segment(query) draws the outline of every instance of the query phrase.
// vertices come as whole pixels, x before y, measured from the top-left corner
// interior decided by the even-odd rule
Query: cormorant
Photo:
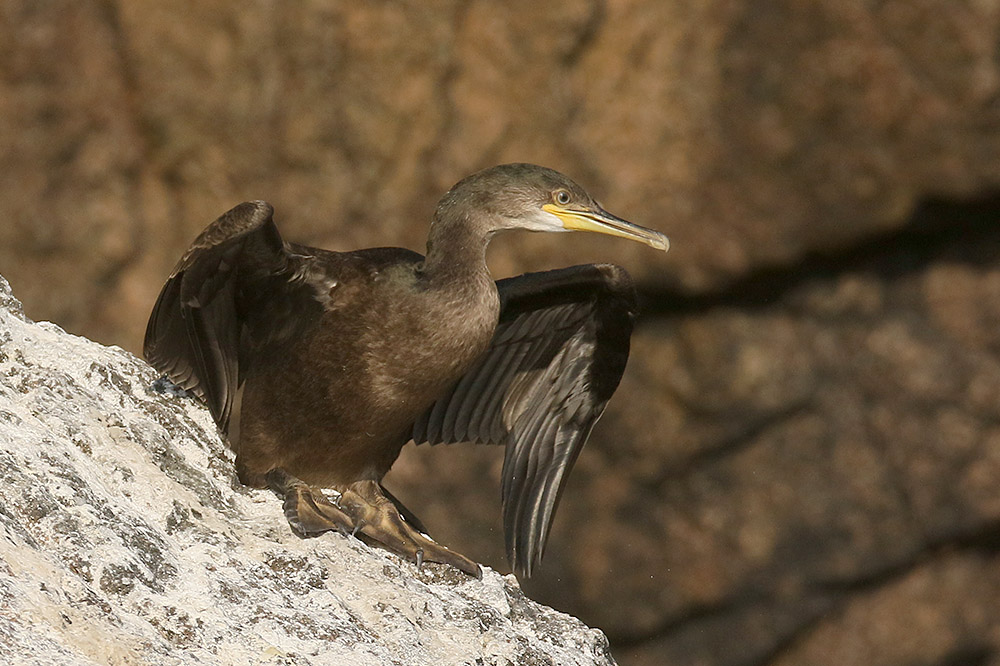
[[[479,565],[431,540],[415,518],[380,483],[407,441],[438,443],[469,441],[506,447],[502,476],[503,518],[508,556],[516,572],[525,577],[540,560],[555,509],[570,469],[625,370],[635,306],[634,290],[625,269],[609,264],[584,265],[493,281],[486,265],[485,249],[495,233],[515,229],[538,231],[582,230],[624,237],[667,251],[667,237],[606,213],[580,186],[554,170],[528,164],[507,164],[480,171],[460,181],[440,200],[431,224],[426,256],[399,247],[333,252],[283,241],[272,219],[273,208],[263,200],[240,204],[213,222],[195,241],[171,273],[152,311],[143,348],[149,363],[204,401],[234,450],[239,480],[253,487],[270,487],[284,496],[286,517],[298,533],[311,534],[333,529],[358,534],[420,564],[425,560],[446,563],[478,576]],[[319,488],[332,489],[332,501]]]

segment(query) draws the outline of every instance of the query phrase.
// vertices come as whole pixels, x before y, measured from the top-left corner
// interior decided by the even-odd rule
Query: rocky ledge
[[[148,664],[152,663],[417,665],[614,664],[603,633],[525,597],[515,579],[485,568],[481,582],[439,565],[416,566],[339,533],[305,540],[291,533],[276,497],[270,492],[245,488],[236,481],[231,454],[219,437],[208,412],[192,400],[154,392],[155,371],[132,354],[68,334],[50,323],[34,323],[25,317],[7,282],[0,276],[0,604],[0,652],[10,664]]]

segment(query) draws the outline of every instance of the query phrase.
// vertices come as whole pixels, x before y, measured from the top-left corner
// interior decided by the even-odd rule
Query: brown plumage
[[[493,234],[507,229],[596,231],[638,240],[665,250],[666,237],[606,214],[579,186],[557,172],[533,165],[515,164],[490,168],[462,180],[442,198],[432,222],[426,257],[402,248],[380,248],[339,253],[283,242],[273,222],[271,207],[264,202],[243,203],[220,217],[199,236],[169,277],[150,316],[144,353],[152,365],[205,401],[236,453],[239,478],[249,485],[274,488],[285,496],[286,515],[297,530],[307,534],[331,529],[350,530],[405,556],[449,563],[475,575],[479,566],[427,538],[418,522],[379,484],[407,441],[438,443],[467,441],[504,445],[503,502],[508,555],[517,573],[528,576],[542,555],[552,517],[568,473],[625,369],[634,307],[634,293],[625,270],[611,265],[587,265],[493,281],[485,263],[485,249]],[[330,501],[317,487],[334,489],[336,500]]]

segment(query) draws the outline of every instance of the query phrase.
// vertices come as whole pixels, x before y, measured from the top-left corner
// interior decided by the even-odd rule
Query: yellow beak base
[[[568,230],[592,232],[615,236],[644,243],[658,250],[667,251],[669,247],[669,239],[663,234],[657,231],[636,225],[615,216],[601,209],[595,210],[583,210],[563,208],[555,204],[549,203],[542,206],[543,210],[557,217],[562,223],[564,228]]]

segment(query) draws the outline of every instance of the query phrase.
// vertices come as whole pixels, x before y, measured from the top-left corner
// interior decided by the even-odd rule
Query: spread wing
[[[445,443],[466,441],[506,445],[502,484],[504,526],[508,556],[516,571],[527,577],[541,558],[552,518],[569,473],[583,445],[618,384],[626,365],[635,306],[634,289],[626,272],[620,267],[601,263],[520,276],[496,282],[501,298],[501,318],[488,351],[447,394],[438,400],[413,427],[414,442]]]
[[[297,308],[303,315],[320,307],[309,289],[296,280],[296,270],[307,257],[294,254],[282,240],[272,220],[273,209],[265,201],[241,203],[217,219],[198,237],[174,269],[163,288],[152,311],[145,335],[144,354],[149,363],[183,388],[196,394],[205,402],[222,430],[228,432],[236,395],[247,370],[248,347],[260,343],[262,337],[285,335],[289,332],[268,329],[267,322],[288,321],[269,311],[275,307]],[[280,289],[284,298],[267,298]],[[248,329],[253,329],[255,340],[251,340]]]

